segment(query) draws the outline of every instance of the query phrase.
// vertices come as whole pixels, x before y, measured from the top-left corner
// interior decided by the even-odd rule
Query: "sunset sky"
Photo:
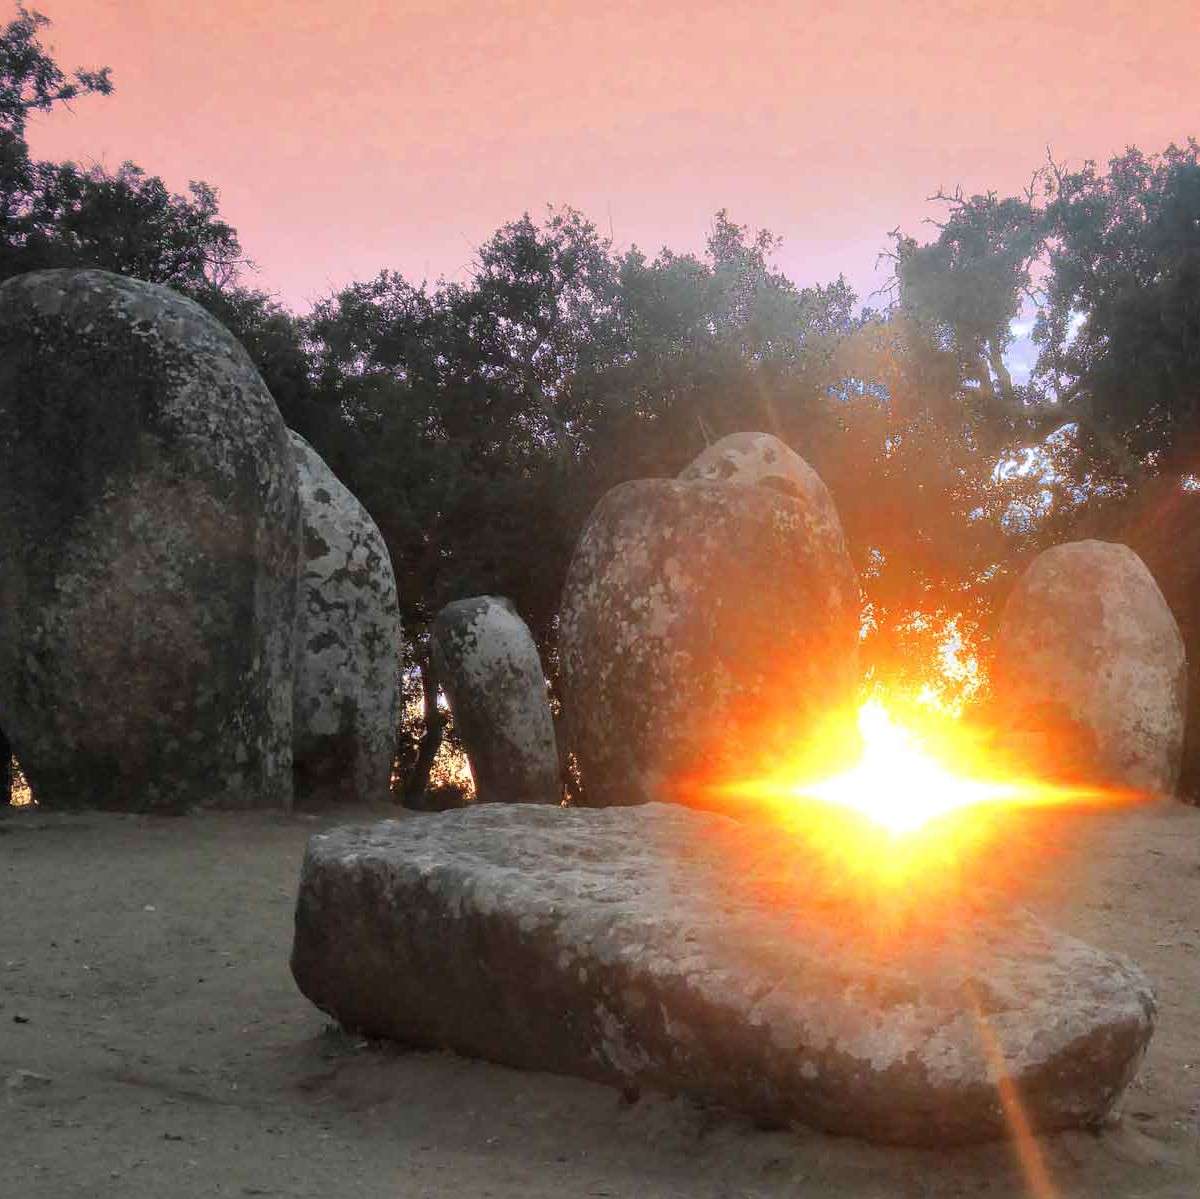
[[[1015,192],[1051,149],[1059,161],[1105,160],[1131,143],[1151,152],[1200,132],[1200,9],[1196,0],[1032,0],[1019,5],[983,0],[752,0],[739,4],[706,0],[473,0],[196,0],[35,0],[54,24],[40,35],[63,68],[111,66],[116,91],[33,120],[29,138],[36,156],[116,167],[129,158],[179,192],[199,178],[220,190],[222,212],[262,270],[252,281],[300,312],[333,289],[388,267],[411,279],[466,278],[475,248],[503,222],[551,203],[575,205],[621,248],[699,250],[716,209],[784,236],[778,264],[800,284],[826,281],[841,272],[864,294],[879,283],[875,260],[895,225],[918,234],[937,187]]]

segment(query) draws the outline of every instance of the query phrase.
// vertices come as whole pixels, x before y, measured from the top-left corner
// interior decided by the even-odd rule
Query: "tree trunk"
[[[419,807],[428,788],[431,769],[442,742],[445,722],[437,703],[439,686],[429,653],[418,662],[421,675],[424,714],[424,731],[420,740],[415,761],[404,782],[402,797],[404,807]]]
[[[0,806],[11,804],[12,790],[12,754],[11,747],[2,730],[0,730]]]

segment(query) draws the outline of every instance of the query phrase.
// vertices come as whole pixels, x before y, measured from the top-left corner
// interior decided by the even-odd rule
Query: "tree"
[[[1134,147],[1110,161],[1107,174],[1100,174],[1092,161],[1072,173],[1051,164],[1051,200],[1047,207],[1049,280],[1034,336],[1041,350],[1035,375],[1080,424],[1080,451],[1089,465],[1105,468],[1134,483],[1165,468],[1188,467],[1200,410],[1200,145],[1191,138],[1183,149],[1172,144],[1161,155],[1147,156]]]

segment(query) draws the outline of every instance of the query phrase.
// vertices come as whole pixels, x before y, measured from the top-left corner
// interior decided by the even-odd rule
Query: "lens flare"
[[[779,882],[779,902],[807,912],[822,903],[844,906],[872,936],[895,939],[918,922],[952,924],[971,905],[1005,905],[1017,895],[1051,884],[1058,872],[1053,862],[1071,842],[1073,824],[1087,812],[1126,805],[1148,797],[1081,778],[1047,778],[1004,747],[1005,733],[983,728],[941,706],[922,703],[920,697],[877,691],[856,709],[828,714],[819,730],[782,760],[768,761],[742,778],[693,777],[675,782],[672,798],[748,820],[794,840],[798,853],[795,878]],[[1060,762],[1065,768],[1071,760],[1065,747]]]
[[[809,798],[856,811],[895,835],[913,832],[929,822],[964,807],[1022,798],[1023,788],[1014,782],[980,780],[959,776],[922,748],[914,733],[895,722],[881,701],[871,699],[860,708],[857,719],[863,747],[860,761],[848,771],[821,781],[794,784],[793,791],[797,798]]]
[[[843,748],[831,750],[829,742],[838,740],[838,733],[829,734],[820,757],[840,760],[840,769],[813,769],[814,752],[798,753],[796,760],[762,776],[710,786],[710,794],[733,806],[739,801],[769,806],[779,813],[799,813],[812,803],[862,818],[897,841],[919,834],[927,834],[935,823],[980,807],[1025,808],[1076,805],[1093,806],[1127,802],[1135,795],[1086,783],[1072,784],[1046,782],[1013,774],[991,760],[981,745],[981,738],[944,711],[930,710],[919,723],[901,724],[877,696],[857,709],[857,737],[840,736]],[[846,749],[846,741],[857,742],[853,751]]]

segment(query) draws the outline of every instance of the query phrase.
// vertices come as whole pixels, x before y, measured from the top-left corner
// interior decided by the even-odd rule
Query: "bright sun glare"
[[[794,785],[795,798],[808,798],[854,810],[894,834],[907,834],[938,818],[965,807],[1019,798],[1023,788],[1016,783],[975,779],[956,774],[922,747],[914,733],[896,723],[880,700],[872,699],[863,704],[858,713],[858,726],[862,741],[862,753],[858,763],[846,772],[824,780]]]
[[[1006,810],[1060,807],[1093,807],[1133,801],[1134,793],[1079,782],[1049,782],[1019,771],[988,750],[979,730],[970,728],[952,708],[915,701],[890,708],[877,694],[857,709],[857,736],[850,731],[855,722],[835,723],[806,746],[799,746],[793,761],[782,761],[766,774],[707,786],[706,793],[732,809],[747,804],[764,807],[791,829],[815,839],[838,856],[854,859],[861,868],[873,863],[889,877],[915,866],[937,842],[935,853],[972,844],[993,825],[991,816]],[[828,751],[818,760],[813,749]]]

